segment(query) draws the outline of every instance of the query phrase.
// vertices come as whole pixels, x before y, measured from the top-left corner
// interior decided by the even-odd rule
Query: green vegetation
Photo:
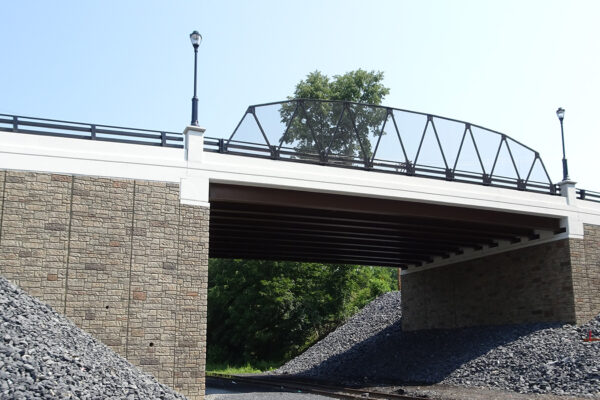
[[[296,356],[327,334],[373,299],[381,294],[395,289],[397,284],[397,270],[393,268],[363,267],[340,265],[324,265],[313,263],[211,259],[209,263],[208,316],[208,342],[207,361],[209,365],[224,366],[251,366],[260,370],[266,362],[269,366],[280,364]]]
[[[228,364],[224,363],[207,363],[206,370],[209,373],[213,373],[233,375],[238,374],[258,373],[262,372],[269,371],[276,369],[279,365],[265,362],[259,362],[252,365],[249,362],[244,365],[232,366]]]
[[[386,88],[382,83],[384,76],[383,72],[377,71],[365,71],[360,69],[349,72],[343,75],[335,75],[332,79],[317,70],[308,74],[305,80],[300,81],[296,86],[294,94],[290,99],[297,98],[347,101],[379,105],[387,94],[389,94],[389,88]]]

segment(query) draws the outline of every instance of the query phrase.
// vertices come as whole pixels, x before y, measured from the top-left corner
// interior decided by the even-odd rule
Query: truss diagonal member
[[[405,147],[401,138],[401,136],[393,112],[391,112],[392,119],[396,133],[402,149],[405,160],[405,164],[408,166],[410,164],[410,160],[408,158]]]
[[[485,168],[476,142],[473,133],[472,134],[471,124],[466,124],[467,129],[469,130],[470,136],[476,152],[480,166],[481,166],[483,175],[485,176],[486,174]]]
[[[360,135],[357,128],[355,119],[352,112],[348,106],[348,113],[350,117],[353,127],[355,133],[361,149],[363,162],[365,168],[369,168],[369,164],[368,157],[365,151],[364,146],[360,137]]]
[[[384,133],[386,124],[389,117],[392,113],[390,109],[388,109],[390,108],[386,109],[386,116],[383,122],[377,142],[374,151],[373,149],[373,154],[371,158],[370,162],[371,166],[374,162],[375,157],[382,137]]]
[[[337,137],[338,134],[340,130],[340,125],[342,121],[345,109],[346,109],[346,103],[343,103],[342,109],[340,113],[336,127],[332,136],[325,150],[325,157],[327,158],[330,154],[334,141]]]
[[[534,158],[529,170],[525,182],[526,185],[528,183],[533,170],[536,162],[539,158],[539,153],[537,152],[535,152]]]
[[[419,145],[414,162],[415,166],[417,165],[418,159],[422,146],[427,130],[429,124],[432,120],[432,116],[431,115],[427,115],[427,119]]]
[[[431,124],[433,128],[434,133],[439,147],[444,163],[446,170],[450,169],[448,167],[448,166],[444,152],[439,138],[435,124],[435,120],[434,122],[432,117],[431,122]]]
[[[279,152],[286,138],[287,138],[288,132],[299,109],[299,104],[297,101],[293,112],[291,117],[289,120],[285,130],[280,140],[279,147],[278,145],[277,151]]]
[[[517,175],[517,178],[520,182],[521,178],[517,167],[509,144],[505,137],[504,136],[505,143],[514,168]]]
[[[502,146],[502,144],[506,141],[506,137],[503,133],[501,136],[501,138],[495,157],[494,162],[492,168],[490,172],[490,177],[492,177],[496,166],[497,162]]]
[[[543,161],[540,157],[539,160],[543,169],[549,184],[551,193],[554,193],[554,186],[552,182],[551,178],[550,178]]]
[[[225,147],[226,148],[228,147],[230,142],[237,132],[242,123],[248,114],[251,113],[251,108],[253,107],[248,107],[247,111],[246,112],[242,117],[238,123],[232,134],[230,136]]]
[[[459,147],[455,161],[452,171],[454,173],[455,173],[457,165],[461,152],[464,142],[468,128],[468,126],[469,125],[465,124],[465,128],[463,133]]]
[[[308,126],[310,132],[313,139],[313,140],[318,148],[319,152],[319,154],[323,154],[323,149],[321,145],[317,140],[312,127],[309,120],[308,114],[304,105],[304,103],[302,100],[298,100],[300,107],[301,107],[305,117],[307,126]]]
[[[255,108],[256,107],[251,107],[251,112],[264,139],[268,147],[271,148],[270,142],[269,141],[265,133],[259,120],[256,115]]]

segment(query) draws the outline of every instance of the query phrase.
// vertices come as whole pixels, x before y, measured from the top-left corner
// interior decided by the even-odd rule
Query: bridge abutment
[[[180,204],[180,185],[173,183],[14,171],[0,171],[0,258],[0,273],[5,277],[67,316],[77,325],[159,380],[193,399],[203,398],[206,339],[206,310],[208,267],[208,235],[209,209],[201,205]]]
[[[566,238],[426,270],[413,272],[402,276],[403,329],[410,330],[459,328],[468,326],[542,322],[584,323],[600,312],[600,226],[585,224],[583,239]]]

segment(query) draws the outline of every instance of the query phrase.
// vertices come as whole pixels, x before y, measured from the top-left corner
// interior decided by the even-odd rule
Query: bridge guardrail
[[[596,192],[583,189],[577,189],[576,192],[579,199],[597,202],[600,202],[600,192]]]
[[[69,138],[125,143],[167,147],[183,148],[183,133],[130,128],[115,126],[74,122],[58,120],[0,114],[0,131]]]

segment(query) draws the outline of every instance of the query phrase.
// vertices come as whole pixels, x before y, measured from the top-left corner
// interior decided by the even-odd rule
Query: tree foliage
[[[315,71],[308,74],[305,80],[300,81],[296,86],[294,94],[290,99],[313,99],[356,102],[361,103],[379,105],[383,100],[385,96],[389,94],[389,88],[386,88],[382,83],[384,76],[383,72],[377,71],[372,71],[368,72],[361,69],[349,72],[343,75],[334,75],[332,79],[318,71]]]
[[[309,263],[244,260],[211,259],[209,263],[208,314],[208,361],[238,363],[266,361],[280,362],[295,356],[336,327],[342,321],[356,312],[372,299],[381,294],[395,288],[395,269]]]
[[[382,84],[383,72],[367,71],[360,69],[341,75],[335,75],[332,79],[318,71],[308,74],[306,78],[297,84],[294,94],[290,99],[307,99],[300,104],[290,103],[282,105],[280,112],[282,124],[289,125],[288,133],[282,139],[283,144],[292,147],[298,152],[305,154],[317,154],[322,158],[330,155],[344,160],[348,163],[369,160],[373,154],[372,139],[381,134],[380,129],[387,114],[385,109],[353,104],[360,103],[379,105],[390,90]],[[337,101],[333,103],[318,100]]]

